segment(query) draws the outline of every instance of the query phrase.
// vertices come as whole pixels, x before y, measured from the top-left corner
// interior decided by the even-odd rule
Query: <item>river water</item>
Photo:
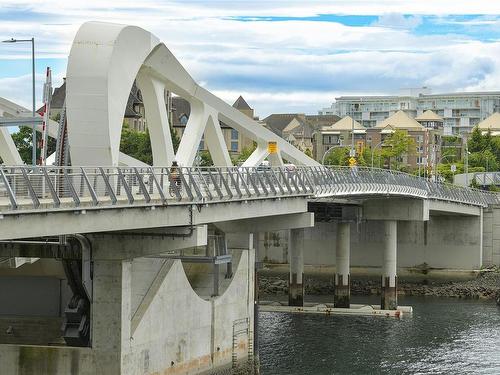
[[[482,301],[426,297],[403,297],[399,299],[399,305],[411,305],[414,309],[413,316],[400,319],[381,317],[367,317],[308,315],[281,313],[259,313],[259,336],[261,371],[262,375],[285,374],[312,374],[316,375],[349,374],[500,374],[500,309],[495,303]],[[371,299],[364,297],[363,302],[376,303],[378,299]],[[360,299],[353,299],[358,304]]]

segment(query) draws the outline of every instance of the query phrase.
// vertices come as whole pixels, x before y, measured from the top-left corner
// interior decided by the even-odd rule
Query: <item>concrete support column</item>
[[[350,222],[337,223],[336,250],[336,265],[335,282],[334,303],[334,307],[349,308],[350,306]]]
[[[303,306],[304,287],[303,284],[303,272],[304,264],[303,260],[304,240],[304,228],[298,229],[291,229],[289,235],[289,262],[290,266],[289,289],[289,306]]]
[[[120,261],[94,260],[94,265],[92,321],[92,348],[94,352],[94,358],[97,368],[107,374],[121,374],[121,355],[124,345],[129,344],[130,330],[130,308],[131,278],[130,274],[132,262]]]
[[[384,241],[383,255],[382,276],[382,283],[381,306],[382,309],[395,310],[397,307],[397,230],[397,220],[389,220],[383,222],[383,233],[382,233]]]

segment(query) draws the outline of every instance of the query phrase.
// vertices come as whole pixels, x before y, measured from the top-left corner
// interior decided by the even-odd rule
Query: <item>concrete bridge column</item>
[[[337,223],[336,250],[336,265],[335,282],[334,303],[334,307],[350,308],[350,223],[347,222]]]
[[[298,229],[291,229],[289,236],[289,262],[290,266],[289,289],[289,306],[303,306],[304,287],[303,284],[303,272],[304,264],[303,260],[304,240],[304,231],[303,227]]]
[[[397,307],[397,277],[396,273],[397,263],[397,220],[388,220],[383,222],[383,254],[382,277],[381,309],[395,310]]]

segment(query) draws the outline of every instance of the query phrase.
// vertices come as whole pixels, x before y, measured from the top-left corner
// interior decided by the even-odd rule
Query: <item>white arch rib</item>
[[[257,142],[258,147],[244,165],[255,166],[268,156],[267,141],[277,142],[279,153],[270,158],[273,164],[282,164],[284,159],[300,165],[320,165],[284,140],[198,85],[168,49],[152,34],[138,27],[100,22],[88,22],[81,26],[74,40],[68,60],[67,77],[67,109],[71,158],[74,165],[118,165],[120,137],[125,108],[130,90],[135,79],[142,90],[145,103],[146,116],[152,139],[153,159],[154,165],[169,165],[174,157],[162,90],[166,89],[189,100],[191,112],[176,158],[181,166],[192,166],[203,134],[216,166],[232,165],[220,126],[219,120]]]

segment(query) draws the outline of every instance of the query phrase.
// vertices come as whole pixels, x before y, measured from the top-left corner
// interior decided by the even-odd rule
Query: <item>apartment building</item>
[[[330,107],[320,110],[319,114],[327,115],[350,116],[367,128],[374,127],[391,116],[398,111],[404,111],[410,118],[415,118],[421,115],[427,110],[431,110],[443,119],[443,135],[458,135],[464,133],[470,133],[475,126],[495,112],[500,112],[500,91],[484,92],[466,92],[439,94],[432,94],[430,88],[424,87],[419,89],[404,89],[398,96],[345,96],[337,97]]]

